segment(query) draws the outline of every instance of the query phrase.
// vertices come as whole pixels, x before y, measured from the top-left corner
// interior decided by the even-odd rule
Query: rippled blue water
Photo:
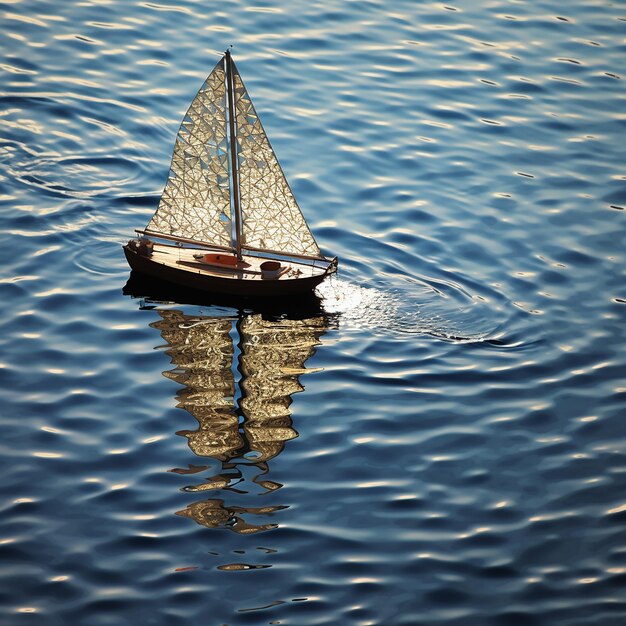
[[[1,623],[47,625],[200,624],[572,626],[615,626],[626,622],[626,452],[625,107],[626,6],[605,1],[347,2],[159,2],[0,1],[2,32],[0,107],[1,296],[2,506],[0,533]],[[182,114],[221,51],[229,44],[296,195],[324,251],[341,257],[340,275],[321,288],[324,312],[284,319],[226,307],[164,304],[122,294],[129,273],[120,246],[151,216],[166,178],[173,140]]]

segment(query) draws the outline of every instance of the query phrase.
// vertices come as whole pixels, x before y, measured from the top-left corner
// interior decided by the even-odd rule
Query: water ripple
[[[414,3],[234,3],[210,11],[195,1],[61,3],[7,0],[1,19],[6,42],[0,60],[0,196],[3,218],[0,336],[4,476],[0,523],[1,622],[54,625],[180,624],[210,620],[216,624],[447,624],[616,626],[626,619],[626,555],[621,528],[626,517],[624,430],[624,218],[626,174],[623,169],[623,13],[612,3]],[[152,215],[165,180],[176,129],[190,99],[221,52],[230,44],[299,202],[323,250],[340,257],[340,272],[309,301],[254,308],[131,285],[122,292],[129,275],[120,247]]]

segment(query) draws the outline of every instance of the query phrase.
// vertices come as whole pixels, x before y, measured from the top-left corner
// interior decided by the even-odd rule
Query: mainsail
[[[178,132],[167,182],[157,210],[146,229],[147,233],[237,250],[241,249],[324,259],[299,208],[237,69],[227,53],[217,64],[190,105]],[[235,111],[229,111],[228,97],[229,81],[232,86],[232,105]]]
[[[210,74],[192,102],[181,124],[176,140],[168,179],[157,210],[147,227],[146,231],[227,247],[231,247],[231,206],[229,182],[228,148],[226,122],[226,89],[224,59],[221,59]]]
[[[233,63],[234,77],[236,134],[238,149],[240,197],[242,216],[243,248],[254,248],[281,253],[322,257],[321,252],[309,229],[286,179],[239,73]]]

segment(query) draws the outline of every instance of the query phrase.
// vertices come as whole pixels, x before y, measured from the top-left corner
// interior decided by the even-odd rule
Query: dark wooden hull
[[[126,258],[132,270],[138,273],[179,286],[204,292],[236,296],[242,298],[260,298],[288,296],[310,293],[325,279],[325,274],[287,279],[283,278],[279,279],[248,280],[236,274],[228,276],[209,276],[185,267],[174,267],[153,261],[150,257],[144,256],[126,246],[123,246]]]
[[[192,305],[206,307],[226,307],[261,314],[268,319],[279,319],[285,317],[289,319],[306,319],[320,315],[332,317],[325,312],[322,298],[314,291],[293,297],[240,297],[233,295],[213,293],[191,289],[139,273],[133,270],[122,290],[124,295],[141,300],[140,307],[152,308],[161,304],[167,304]]]

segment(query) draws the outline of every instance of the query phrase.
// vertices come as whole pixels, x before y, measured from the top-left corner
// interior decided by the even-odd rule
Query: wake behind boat
[[[142,274],[189,288],[248,297],[288,295],[309,292],[337,269],[337,258],[329,259],[322,254],[299,208],[229,51],[226,51],[204,83],[191,104],[181,124],[176,140],[168,179],[157,210],[145,229],[136,231],[139,236],[124,246],[125,255],[132,269]]]

